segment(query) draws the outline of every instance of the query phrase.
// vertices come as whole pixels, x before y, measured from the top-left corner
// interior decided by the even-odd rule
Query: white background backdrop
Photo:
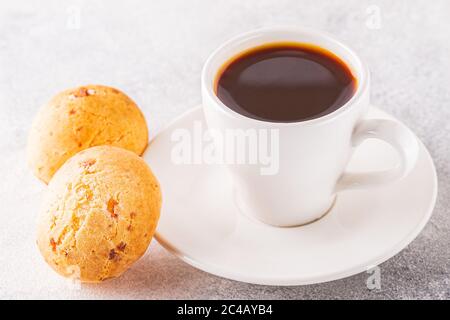
[[[260,298],[291,299],[326,298],[450,298],[450,143],[450,2],[445,0],[347,1],[252,0],[124,1],[16,1],[0,2],[0,298]],[[35,179],[26,166],[24,151],[28,129],[38,108],[54,94],[66,88],[91,83],[111,85],[122,89],[136,101],[146,115],[152,136],[173,118],[200,103],[199,81],[202,65],[211,51],[231,36],[259,27],[282,24],[316,27],[333,33],[348,43],[366,59],[371,69],[373,83],[372,102],[403,120],[421,138],[430,151],[437,166],[440,188],[437,205],[432,219],[420,236],[405,250],[381,266],[382,290],[369,291],[366,286],[367,273],[325,284],[287,288],[250,285],[222,279],[197,270],[169,254],[154,241],[145,256],[120,278],[97,285],[76,285],[58,276],[44,263],[35,246],[34,233],[36,215],[44,186]]]

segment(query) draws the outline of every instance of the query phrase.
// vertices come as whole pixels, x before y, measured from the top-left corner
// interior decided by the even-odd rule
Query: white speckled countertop
[[[450,8],[450,2],[446,0],[363,1],[359,0],[305,1],[293,0],[209,1],[205,0],[131,1],[27,1],[18,0],[0,2],[0,200],[1,208],[0,239],[0,298],[73,298],[77,299],[132,298],[226,298],[323,299],[450,298]],[[127,92],[143,109],[153,134],[173,118],[200,102],[199,82],[202,65],[209,53],[226,39],[239,33],[259,27],[282,24],[316,27],[333,33],[353,46],[369,63],[372,73],[372,102],[402,120],[418,135],[429,149],[437,167],[440,191],[433,217],[419,237],[398,255],[381,265],[382,290],[369,291],[366,286],[367,273],[334,282],[300,287],[273,287],[252,285],[223,279],[197,270],[174,257],[153,240],[146,255],[120,278],[97,285],[76,285],[56,275],[44,262],[37,251],[34,238],[35,217],[44,186],[34,178],[26,166],[24,153],[27,133],[34,115],[41,104],[62,89],[88,83],[113,85]]]

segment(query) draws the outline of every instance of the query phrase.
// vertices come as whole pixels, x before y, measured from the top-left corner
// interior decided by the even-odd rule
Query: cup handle
[[[348,172],[343,173],[337,182],[335,192],[352,189],[363,189],[382,185],[399,180],[406,176],[413,168],[417,160],[419,147],[416,137],[406,127],[399,123],[391,120],[381,119],[362,120],[356,127],[352,136],[352,146],[356,147],[362,143],[365,139],[378,139],[387,142],[396,150],[400,157],[400,164],[391,169],[379,172],[354,173]]]

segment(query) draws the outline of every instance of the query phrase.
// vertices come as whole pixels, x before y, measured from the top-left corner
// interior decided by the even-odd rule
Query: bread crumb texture
[[[37,177],[47,184],[56,171],[64,164],[66,160],[80,151],[94,146],[109,145],[120,147],[141,155],[145,149],[148,141],[148,130],[145,118],[137,106],[128,96],[116,89],[109,87],[97,85],[88,85],[67,90],[58,94],[42,107],[34,120],[29,135],[27,147],[27,156],[29,165]]]
[[[57,172],[49,184],[42,206],[38,221],[37,242],[40,251],[48,264],[61,275],[74,278],[84,282],[99,282],[106,279],[119,276],[144,254],[152,238],[159,218],[161,205],[161,193],[158,181],[142,158],[131,152],[123,149],[109,146],[100,146],[84,150],[69,159]]]

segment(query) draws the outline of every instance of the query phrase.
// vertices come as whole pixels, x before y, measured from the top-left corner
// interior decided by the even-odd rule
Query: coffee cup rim
[[[354,106],[368,90],[369,86],[370,78],[369,70],[366,64],[355,51],[342,41],[335,36],[327,32],[312,28],[303,27],[281,26],[276,27],[265,27],[242,33],[226,41],[213,51],[207,59],[203,67],[201,75],[201,82],[202,90],[214,103],[214,107],[221,112],[230,117],[236,118],[253,122],[256,124],[261,124],[281,126],[304,125],[315,125],[333,120],[338,117],[344,114]],[[226,106],[217,96],[214,91],[214,79],[208,79],[208,74],[210,71],[211,65],[217,55],[231,46],[237,43],[265,34],[276,33],[306,33],[312,36],[319,37],[328,41],[340,47],[349,54],[356,63],[351,64],[345,58],[331,50],[329,50],[335,54],[344,61],[352,70],[356,71],[358,84],[355,92],[351,98],[341,107],[325,115],[311,119],[292,122],[277,122],[257,119],[246,116],[239,113]],[[212,71],[216,76],[219,69]]]

